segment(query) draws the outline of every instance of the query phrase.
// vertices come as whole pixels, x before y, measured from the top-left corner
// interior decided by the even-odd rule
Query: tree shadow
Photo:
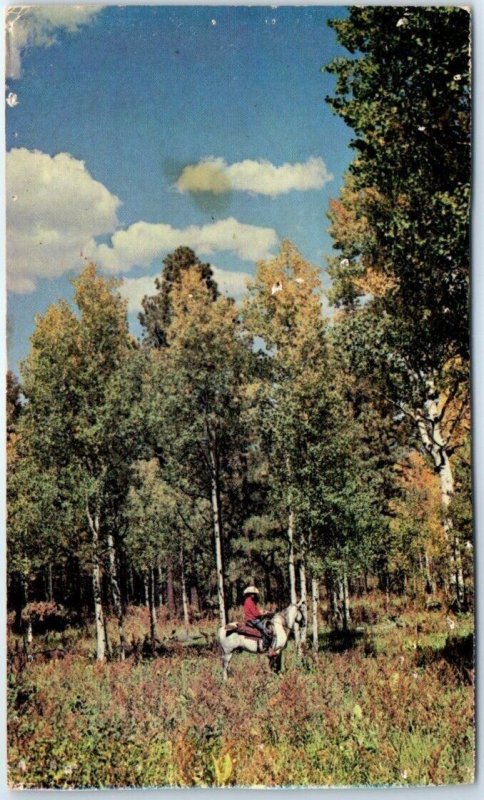
[[[169,658],[182,655],[195,655],[199,656],[208,654],[212,655],[216,650],[218,646],[216,641],[203,637],[181,641],[173,637],[162,640],[156,638],[153,643],[149,635],[145,635],[144,639],[138,638],[133,638],[126,650],[126,658],[133,658],[136,664],[142,661],[149,661],[159,658]]]
[[[339,631],[326,631],[319,635],[319,647],[320,651],[339,653],[345,652],[361,644],[364,638],[364,632],[355,630]]]
[[[444,662],[453,668],[455,672],[464,683],[471,684],[473,680],[473,675],[475,659],[474,636],[472,632],[464,636],[447,636],[444,646],[436,648],[419,646],[416,651],[415,658],[417,666],[423,667],[440,662]]]

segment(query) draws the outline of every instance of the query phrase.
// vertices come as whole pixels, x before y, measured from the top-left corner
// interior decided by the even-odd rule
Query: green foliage
[[[351,8],[348,18],[331,22],[340,41],[356,58],[337,58],[327,69],[337,77],[335,96],[328,99],[333,108],[357,134],[352,143],[358,154],[351,167],[353,191],[360,194],[357,215],[365,217],[367,235],[360,237],[356,252],[336,239],[349,261],[360,255],[365,265],[395,278],[394,290],[385,297],[393,315],[408,321],[409,351],[428,367],[443,357],[468,356],[469,218],[470,166],[470,61],[469,54],[470,14],[461,8]]]
[[[355,132],[352,145],[357,152],[338,200],[330,205],[331,232],[340,256],[330,261],[333,301],[345,308],[335,326],[335,344],[346,368],[385,420],[392,405],[395,439],[406,433],[408,448],[420,441],[440,478],[442,515],[453,553],[448,555],[455,604],[464,605],[460,545],[453,532],[449,503],[453,490],[452,457],[463,438],[463,420],[468,417],[469,361],[468,293],[469,289],[470,103],[469,12],[459,8],[354,8],[346,18],[331,22],[341,43],[353,57],[335,59],[327,70],[336,76],[335,94],[327,101]]]
[[[29,449],[27,440],[22,437],[23,426],[20,424],[18,438],[9,442],[8,457],[8,470],[9,476],[7,497],[8,505],[7,550],[8,569],[9,575],[18,574],[28,581],[34,573],[54,559],[64,560],[68,551],[68,530],[76,527],[76,521],[71,509],[66,502],[63,493],[63,481],[55,469],[41,469]]]
[[[204,554],[206,542],[210,533],[210,514],[208,502],[198,498],[193,499],[164,480],[162,471],[156,458],[149,461],[138,461],[135,465],[133,481],[129,491],[128,501],[125,511],[126,535],[123,541],[123,548],[132,566],[142,574],[153,567],[160,566],[164,571],[170,565],[178,562],[182,553],[185,577],[192,578],[195,584],[207,578],[208,569],[204,558],[199,555]]]
[[[361,446],[362,435],[352,409],[345,397],[341,368],[328,336],[320,305],[320,285],[315,268],[306,262],[290,242],[285,241],[275,259],[260,263],[245,311],[246,322],[252,333],[263,338],[269,354],[265,361],[259,388],[258,418],[261,446],[271,466],[272,480],[272,495],[281,520],[291,508],[295,513],[299,551],[320,573],[329,567],[337,574],[341,572],[343,562],[348,561],[356,571],[372,558],[372,536],[378,531],[377,492]]]
[[[197,270],[187,272],[173,293],[173,321],[167,332],[169,347],[153,359],[151,380],[156,388],[151,394],[149,412],[153,439],[167,463],[166,475],[171,479],[170,464],[175,481],[178,472],[190,483],[195,480],[206,496],[210,494],[210,470],[208,466],[208,450],[211,442],[215,440],[221,465],[232,437],[236,437],[241,403],[240,389],[249,353],[238,333],[236,310],[232,303],[223,297],[213,303],[210,291],[199,277]]]
[[[455,526],[462,541],[472,543],[473,539],[472,491],[471,448],[470,435],[465,441],[457,456],[455,472],[455,492],[451,505],[451,509]]]
[[[7,435],[9,436],[14,430],[20,414],[22,406],[21,397],[21,388],[17,377],[9,370],[6,377],[6,415]]]
[[[234,302],[222,297],[216,299],[196,267],[185,271],[171,291],[171,322],[166,331],[167,347],[152,352],[146,397],[148,428],[150,438],[161,465],[162,478],[176,495],[178,507],[177,523],[171,529],[178,538],[183,534],[188,555],[197,553],[190,566],[192,574],[196,566],[206,573],[213,570],[213,559],[206,563],[215,523],[221,535],[222,547],[227,552],[227,539],[232,519],[231,508],[239,489],[245,429],[243,386],[246,380],[251,358],[247,337],[240,331]]]
[[[29,356],[22,366],[23,387],[26,403],[19,424],[18,458],[13,458],[9,483],[10,501],[10,535],[11,568],[15,570],[15,551],[25,555],[37,549],[39,555],[31,567],[48,560],[59,564],[68,553],[81,559],[86,569],[93,556],[86,547],[88,524],[86,511],[101,518],[101,536],[120,534],[120,515],[130,482],[130,465],[143,444],[138,431],[138,408],[141,374],[138,353],[128,335],[126,307],[117,290],[117,283],[98,276],[93,265],[88,265],[74,283],[78,315],[64,302],[50,306],[43,318],[38,318]]]
[[[340,42],[359,57],[335,60],[327,69],[337,76],[335,96],[327,100],[357,134],[352,145],[358,151],[339,201],[334,202],[330,214],[334,241],[342,256],[331,264],[334,300],[354,309],[359,295],[361,313],[347,322],[341,337],[351,343],[353,366],[358,375],[377,382],[384,391],[415,409],[423,406],[430,376],[439,391],[455,391],[455,377],[462,385],[467,382],[468,341],[470,141],[469,42],[469,14],[462,8],[352,8],[347,19],[332,22]],[[450,383],[449,366],[452,362],[457,369]]]

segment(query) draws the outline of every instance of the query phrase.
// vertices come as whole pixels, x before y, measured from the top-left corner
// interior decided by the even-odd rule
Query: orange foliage
[[[412,550],[422,552],[424,548],[428,554],[440,555],[445,548],[446,542],[443,524],[441,490],[438,477],[418,452],[412,451],[396,468],[398,472],[398,480],[401,490],[401,495],[390,502],[390,507],[395,516],[392,521],[392,528],[396,533],[400,533],[406,544],[405,548],[407,556],[411,555]]]
[[[363,275],[355,278],[354,283],[358,290],[364,295],[370,295],[374,297],[382,297],[397,286],[397,282],[394,278],[379,271],[369,266],[366,269]]]

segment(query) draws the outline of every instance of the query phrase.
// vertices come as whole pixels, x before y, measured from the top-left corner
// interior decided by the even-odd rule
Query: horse
[[[271,669],[279,671],[281,664],[281,653],[286,646],[290,632],[296,624],[303,628],[306,623],[304,608],[302,601],[298,603],[292,603],[285,609],[274,614],[270,619],[273,630],[273,655],[268,656]],[[235,651],[244,650],[256,654],[263,654],[267,652],[260,648],[260,639],[248,636],[238,632],[234,623],[219,628],[218,638],[222,653],[223,677],[226,681],[228,674],[228,666]]]

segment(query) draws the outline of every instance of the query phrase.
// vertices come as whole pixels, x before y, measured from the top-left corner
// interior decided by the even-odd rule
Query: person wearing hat
[[[272,638],[269,634],[263,622],[264,617],[270,616],[270,612],[265,612],[260,609],[257,604],[259,596],[259,590],[254,586],[248,586],[244,591],[244,602],[243,606],[245,623],[251,627],[254,627],[262,633],[265,648],[270,656],[275,655],[272,646]]]

